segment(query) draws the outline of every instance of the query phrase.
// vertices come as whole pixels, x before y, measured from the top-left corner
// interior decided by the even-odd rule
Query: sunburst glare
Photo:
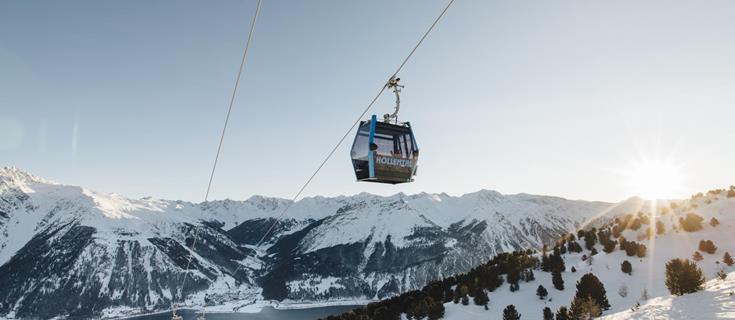
[[[685,191],[683,186],[684,178],[682,171],[683,165],[676,163],[670,159],[661,159],[657,157],[652,159],[641,159],[636,162],[632,163],[631,168],[624,173],[627,178],[629,186],[634,194],[647,199],[670,199],[682,196]]]

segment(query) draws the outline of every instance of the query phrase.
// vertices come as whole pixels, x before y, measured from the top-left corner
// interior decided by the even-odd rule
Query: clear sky
[[[413,122],[421,152],[419,175],[413,184],[392,186],[355,183],[346,142],[308,189],[305,195],[441,192],[457,195],[485,188],[507,193],[527,192],[580,199],[617,201],[636,193],[630,175],[646,158],[654,168],[668,161],[680,171],[682,186],[674,196],[735,184],[735,1],[498,1],[458,0],[400,75],[404,88],[401,118]],[[148,196],[198,201],[202,198],[256,0],[232,1],[0,1],[0,165],[13,165],[56,181],[134,197]],[[442,9],[446,1],[285,1],[265,0],[215,178],[211,199],[245,199],[254,194],[291,198]],[[372,110],[379,115],[391,110],[394,98],[387,92]]]

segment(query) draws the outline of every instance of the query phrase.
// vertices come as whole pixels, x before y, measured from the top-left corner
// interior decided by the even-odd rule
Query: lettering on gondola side
[[[401,167],[410,167],[411,165],[411,160],[407,159],[396,158],[390,157],[381,156],[377,156],[376,159],[376,163],[384,165],[396,166]]]

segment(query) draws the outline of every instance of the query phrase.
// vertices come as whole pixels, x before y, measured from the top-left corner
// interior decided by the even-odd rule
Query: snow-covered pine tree
[[[732,266],[735,262],[729,252],[725,252],[723,258],[722,262],[728,266]]]
[[[606,291],[603,284],[600,281],[595,275],[591,273],[587,273],[578,281],[576,286],[577,290],[575,297],[582,299],[589,297],[595,300],[602,310],[607,310],[611,307],[606,296]]]
[[[692,256],[692,259],[697,262],[698,262],[703,260],[703,257],[699,251],[695,251]]]
[[[536,294],[539,298],[539,299],[545,299],[548,295],[548,291],[541,285],[539,285],[537,289]]]
[[[621,270],[622,272],[627,274],[630,275],[632,274],[632,267],[631,263],[627,260],[624,260],[621,265]]]
[[[687,259],[680,259],[673,259],[666,263],[666,275],[665,284],[671,293],[675,295],[682,295],[702,290],[705,280],[702,270],[695,263],[690,261]]]
[[[511,305],[506,306],[506,307],[503,311],[503,320],[520,320],[521,318],[521,314],[516,310],[515,306],[511,304]]]
[[[543,310],[542,315],[543,313],[543,320],[554,320],[554,314],[550,308],[549,307],[545,307]]]
[[[564,282],[562,278],[561,273],[561,272],[557,270],[552,272],[552,282],[554,286],[557,290],[564,290]]]

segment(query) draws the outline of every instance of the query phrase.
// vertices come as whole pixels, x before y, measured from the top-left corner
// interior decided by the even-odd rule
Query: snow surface
[[[600,319],[605,320],[648,319],[690,319],[695,320],[718,319],[735,319],[735,272],[730,272],[726,280],[715,279],[708,281],[705,290],[695,293],[682,296],[670,296],[658,297],[650,300],[645,304],[635,310],[628,310],[605,316]]]

